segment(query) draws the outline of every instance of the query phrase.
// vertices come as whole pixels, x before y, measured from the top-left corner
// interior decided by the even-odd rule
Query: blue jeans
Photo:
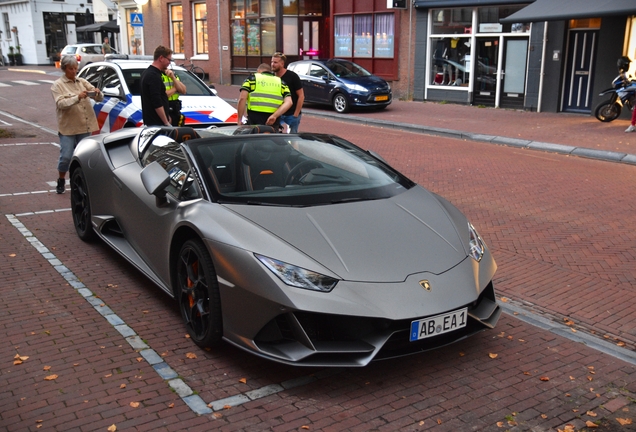
[[[58,134],[60,141],[60,156],[58,162],[58,171],[65,173],[68,171],[73,152],[77,144],[84,138],[90,136],[90,133],[86,133],[74,135],[63,135],[59,132]]]
[[[290,133],[298,133],[298,129],[302,115],[303,114],[299,114],[297,118],[292,115],[282,115],[280,118],[281,122],[286,124],[289,125],[290,129]]]

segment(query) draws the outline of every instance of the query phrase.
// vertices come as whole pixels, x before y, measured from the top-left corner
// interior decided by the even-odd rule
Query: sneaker
[[[635,132],[636,130],[636,126],[632,125],[631,125],[624,131],[628,133],[631,132]]]
[[[57,181],[56,192],[58,194],[63,194],[65,191],[65,179],[60,178],[59,177]]]

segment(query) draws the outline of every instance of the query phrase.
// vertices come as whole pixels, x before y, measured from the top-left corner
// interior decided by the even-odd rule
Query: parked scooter
[[[613,87],[600,93],[600,96],[610,95],[610,99],[599,104],[595,110],[595,115],[597,119],[603,122],[611,122],[620,116],[623,105],[633,111],[636,97],[636,81],[632,81],[627,72],[631,61],[626,57],[621,57],[617,63],[619,70],[619,74],[612,82]]]

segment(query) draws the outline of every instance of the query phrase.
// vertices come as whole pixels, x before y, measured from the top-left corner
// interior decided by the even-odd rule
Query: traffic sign
[[[143,27],[143,14],[141,13],[131,13],[130,18],[131,16],[131,26],[136,27]]]

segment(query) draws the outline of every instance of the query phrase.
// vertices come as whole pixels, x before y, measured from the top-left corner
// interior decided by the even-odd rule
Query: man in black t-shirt
[[[169,111],[169,104],[165,86],[162,77],[162,71],[166,69],[170,64],[172,60],[172,50],[163,46],[158,46],[154,53],[154,62],[142,73],[140,81],[140,91],[141,97],[143,122],[145,126],[171,126]]]
[[[293,104],[291,108],[280,117],[281,122],[286,124],[290,127],[289,133],[297,133],[301,117],[301,112],[305,97],[302,82],[298,75],[294,72],[286,69],[286,57],[283,53],[275,52],[271,59],[271,66],[272,72],[286,83],[290,91]]]

